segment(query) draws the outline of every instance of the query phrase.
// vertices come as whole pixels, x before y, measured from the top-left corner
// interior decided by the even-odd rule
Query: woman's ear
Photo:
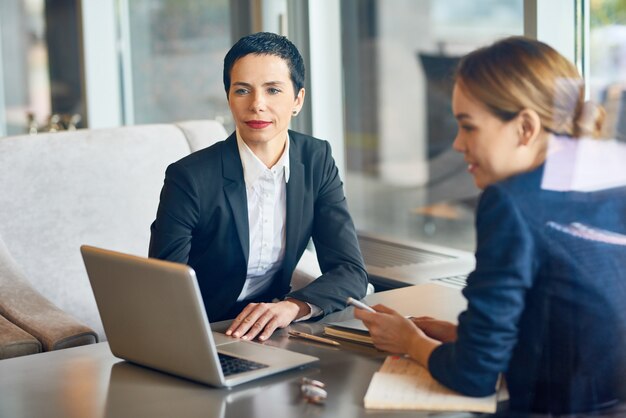
[[[529,109],[523,109],[518,115],[519,127],[518,125],[519,132],[518,132],[520,141],[519,145],[527,146],[532,144],[537,138],[541,132],[542,129],[541,120],[536,111]]]
[[[298,112],[299,112],[304,104],[305,93],[305,89],[301,88],[297,95],[296,95],[294,103],[294,110]]]

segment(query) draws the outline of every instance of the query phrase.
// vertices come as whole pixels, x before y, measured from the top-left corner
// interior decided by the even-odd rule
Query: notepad
[[[355,319],[338,322],[332,322],[324,327],[324,333],[327,335],[349,341],[372,345],[373,343],[369,333],[362,321]]]
[[[329,322],[324,328],[324,334],[340,339],[374,346],[373,341],[367,328],[361,320],[355,319],[348,320],[337,322]],[[406,318],[410,318],[410,316],[406,316]]]
[[[365,409],[392,409],[442,411],[461,411],[491,413],[496,412],[498,394],[485,397],[470,397],[462,395],[447,388],[437,382],[425,368],[408,358],[397,356],[388,356],[378,372],[373,375],[364,399]]]

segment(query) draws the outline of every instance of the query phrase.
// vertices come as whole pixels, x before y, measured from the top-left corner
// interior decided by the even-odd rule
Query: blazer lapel
[[[290,139],[290,174],[286,189],[286,238],[285,261],[284,265],[288,267],[287,271],[293,270],[290,268],[296,266],[296,255],[298,246],[302,213],[302,205],[305,187],[304,180],[304,167],[300,160],[296,142]]]
[[[245,260],[246,266],[248,262],[249,250],[249,232],[247,202],[245,184],[242,165],[237,146],[236,136],[234,132],[226,141],[222,154],[224,185],[224,191],[231,208],[237,232]]]

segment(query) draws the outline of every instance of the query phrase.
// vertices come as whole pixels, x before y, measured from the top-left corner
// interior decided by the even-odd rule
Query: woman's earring
[[[299,113],[298,112],[297,110],[293,110],[292,113],[293,116],[295,116]]]

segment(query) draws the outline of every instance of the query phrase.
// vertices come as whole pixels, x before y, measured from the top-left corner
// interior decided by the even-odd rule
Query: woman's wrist
[[[415,360],[421,365],[426,368],[428,368],[428,361],[434,349],[441,345],[441,342],[438,341],[420,333],[415,333],[413,337],[410,345],[409,356]]]
[[[292,298],[288,298],[283,301],[284,302],[289,302],[297,307],[297,313],[296,311],[294,320],[296,320],[304,316],[309,314],[311,311],[311,307],[306,302],[296,299]]]

